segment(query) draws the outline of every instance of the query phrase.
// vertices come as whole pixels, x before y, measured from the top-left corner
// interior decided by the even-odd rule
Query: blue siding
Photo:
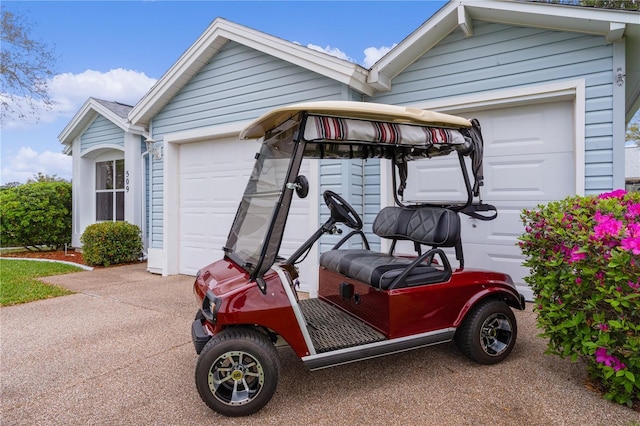
[[[327,159],[320,162],[320,172],[321,180],[320,195],[326,190],[331,190],[337,193],[347,200],[361,216],[364,224],[364,230],[372,250],[380,250],[380,238],[372,233],[372,225],[375,218],[380,209],[380,163],[378,159],[363,160],[359,159],[349,160],[337,160]],[[320,240],[319,253],[330,250],[340,239],[352,230],[342,225],[343,235],[325,236]],[[320,213],[320,223],[326,222],[329,217],[329,210],[325,205],[321,195],[319,201],[321,206]],[[361,238],[353,237],[347,245],[351,248],[362,248]]]
[[[114,123],[100,115],[98,115],[81,136],[81,153],[93,147],[105,144],[116,145],[124,147],[124,140],[125,132]]]
[[[474,36],[466,39],[459,29],[451,34],[401,73],[393,81],[392,92],[375,95],[371,101],[392,104],[413,104],[442,98],[463,96],[518,87],[576,79],[586,79],[585,171],[585,186],[587,194],[612,189],[613,181],[612,163],[613,141],[613,125],[612,121],[613,93],[612,79],[613,45],[607,45],[602,37],[571,33],[487,23],[477,23],[474,27]]]
[[[161,143],[163,135],[181,131],[236,122],[250,121],[275,107],[303,101],[324,100],[361,99],[361,96],[345,85],[326,77],[234,42],[230,40],[152,120],[153,138]],[[162,162],[153,160],[151,234],[151,248],[162,248],[163,243],[162,226],[163,196],[162,173]]]

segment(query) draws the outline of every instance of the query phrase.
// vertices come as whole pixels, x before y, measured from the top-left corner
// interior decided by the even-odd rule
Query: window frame
[[[94,187],[95,201],[95,222],[109,222],[125,221],[125,164],[124,159],[112,159],[114,160],[98,161],[95,162],[95,183]],[[104,209],[99,208],[99,194],[111,194],[110,202],[111,210],[108,215],[102,215]],[[108,172],[104,179],[100,172],[101,167],[111,167],[111,176],[109,179]],[[102,185],[100,181],[105,181]],[[104,186],[104,188],[99,188],[99,186]]]

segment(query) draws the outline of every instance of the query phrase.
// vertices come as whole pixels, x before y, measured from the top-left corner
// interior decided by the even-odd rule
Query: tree
[[[0,41],[2,45],[0,52],[0,123],[4,124],[7,120],[16,118],[22,120],[29,118],[38,118],[38,113],[42,108],[51,109],[53,102],[49,96],[47,80],[54,75],[53,68],[55,64],[55,58],[52,50],[47,44],[33,39],[31,35],[31,26],[25,19],[2,7],[1,12],[1,26]]]
[[[639,120],[637,114],[629,125],[627,129],[626,136],[626,142],[630,142],[635,143],[636,146],[640,147],[640,118]]]
[[[52,175],[46,175],[41,172],[37,172],[39,173],[33,175],[32,177],[28,179],[26,183],[43,182],[68,182],[67,180],[63,178],[59,178],[56,174]]]
[[[612,9],[635,10],[640,10],[640,0],[528,0],[534,2],[539,2],[574,5],[579,6]]]

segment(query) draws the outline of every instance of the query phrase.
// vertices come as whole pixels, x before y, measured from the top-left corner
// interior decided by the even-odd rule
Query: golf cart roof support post
[[[282,240],[284,229],[284,223],[281,229],[275,237],[277,241],[271,241],[274,237],[273,233],[279,220],[282,215],[287,215],[290,207],[294,189],[287,188],[287,183],[293,183],[298,174],[304,155],[304,142],[302,138],[308,115],[307,113],[302,113],[301,121],[297,133],[293,135],[293,140],[294,146],[292,155],[292,159],[287,170],[287,178],[282,193],[273,213],[271,220],[271,226],[269,226],[258,262],[250,277],[250,281],[256,281],[264,275],[272,266],[279,251]],[[272,254],[268,265],[265,266],[265,259],[268,253]]]

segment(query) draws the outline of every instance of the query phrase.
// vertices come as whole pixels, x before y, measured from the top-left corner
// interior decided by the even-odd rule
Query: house
[[[222,256],[223,246],[257,148],[256,141],[238,139],[239,132],[248,122],[274,107],[302,101],[321,100],[353,100],[409,106],[479,118],[485,141],[485,185],[482,199],[499,207],[499,218],[489,223],[463,217],[463,236],[466,264],[509,272],[528,298],[532,294],[522,279],[526,274],[515,238],[522,232],[519,210],[574,194],[591,194],[624,187],[625,124],[640,106],[640,13],[520,1],[451,0],[372,67],[368,69],[222,19],[216,19],[124,118],[105,102],[90,99],[64,130],[59,139],[74,157],[74,246],[84,227],[98,217],[103,162],[124,158],[124,218],[142,226],[147,239],[148,271],[164,274],[194,274],[200,267]],[[290,224],[282,248],[291,252],[327,217],[319,194],[329,188],[344,195],[361,213],[368,228],[380,207],[393,202],[388,168],[373,160],[342,163],[327,161],[304,163],[304,172],[312,183],[310,196],[292,207]],[[302,289],[315,293],[318,255],[328,244],[315,248],[301,265]],[[424,180],[442,182],[439,192],[454,195],[461,189],[449,183],[446,160],[437,171],[416,169],[409,172],[423,174]],[[427,189],[418,186],[406,189],[407,198],[420,198]],[[374,247],[385,249],[385,243],[374,238]],[[146,150],[146,140],[154,149]]]

